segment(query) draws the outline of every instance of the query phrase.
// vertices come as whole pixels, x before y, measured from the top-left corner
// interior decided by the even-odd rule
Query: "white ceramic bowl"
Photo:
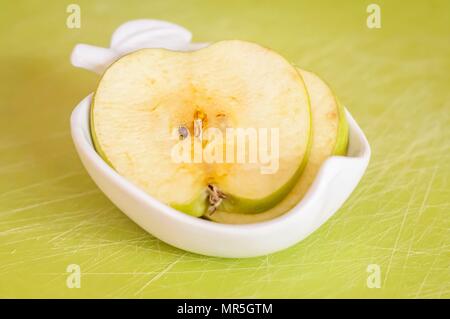
[[[230,225],[216,223],[184,214],[158,201],[120,175],[103,161],[94,149],[91,138],[89,124],[90,95],[80,102],[73,112],[71,118],[71,127],[73,140],[80,157],[89,174],[109,199],[135,222],[152,235],[178,248],[201,254],[222,257],[252,257],[269,254],[284,249],[297,243],[313,232],[332,216],[345,201],[359,182],[367,167],[370,156],[370,147],[363,133],[349,113],[346,114],[350,129],[349,149],[346,157],[334,156],[325,161],[312,185],[303,200],[289,212],[272,220],[253,224],[241,225]],[[100,73],[119,57],[131,51],[146,47],[162,47],[174,50],[194,50],[207,45],[200,43],[191,43],[191,33],[182,27],[164,21],[152,20],[135,20],[123,24],[113,33],[110,49],[81,44],[74,48],[71,58],[73,65]]]
[[[318,228],[335,213],[352,192],[360,180],[368,164],[370,156],[370,147],[363,133],[349,113],[346,113],[350,129],[348,157],[334,156],[326,160],[305,197],[299,204],[286,214],[272,220],[254,224],[240,225],[221,224],[190,216],[176,210],[158,201],[120,175],[103,161],[94,149],[90,134],[89,121],[90,95],[80,102],[73,112],[71,118],[72,137],[80,158],[91,177],[99,187],[113,203],[146,231],[165,242],[179,248],[204,255],[227,257],[253,257],[275,252],[296,244]]]

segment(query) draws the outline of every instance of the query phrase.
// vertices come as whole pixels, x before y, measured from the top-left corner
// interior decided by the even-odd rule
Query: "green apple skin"
[[[208,196],[206,192],[206,191],[200,194],[193,200],[189,203],[185,204],[171,204],[170,206],[175,209],[182,212],[194,217],[202,217],[205,213],[207,210],[209,206],[208,201]]]
[[[89,117],[90,134],[94,148],[97,153],[110,167],[114,169],[114,167],[105,154],[101,148],[96,135],[94,123],[94,110],[93,112],[94,107],[94,103],[92,102],[91,101]],[[94,101],[94,95],[91,100]]]
[[[343,156],[347,155],[348,146],[349,140],[349,126],[346,118],[345,109],[338,99],[335,97],[336,101],[338,105],[338,115],[339,117],[338,128],[336,144],[333,151],[333,155]]]

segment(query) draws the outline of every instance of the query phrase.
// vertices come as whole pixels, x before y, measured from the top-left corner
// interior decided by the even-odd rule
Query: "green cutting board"
[[[222,1],[75,1],[81,7],[81,28],[67,28],[67,6],[74,1],[28,1],[0,1],[0,297],[177,297],[181,298],[224,297],[450,297],[450,217],[450,1],[445,1]],[[214,41],[224,39],[240,39],[254,41],[274,49],[302,68],[316,72],[329,82],[365,132],[370,142],[373,155],[367,172],[356,190],[339,211],[315,233],[290,249],[265,257],[249,259],[224,259],[199,256],[171,247],[148,234],[132,222],[105,197],[88,176],[77,156],[70,137],[69,118],[73,107],[95,88],[98,76],[70,65],[69,55],[76,42],[107,46],[112,31],[123,22],[138,18],[164,19],[182,25],[193,31],[195,41]],[[381,28],[369,29],[367,6],[372,2],[378,3],[381,10]],[[67,270],[72,263],[80,267],[80,288],[75,288]],[[381,280],[373,287],[375,275]]]

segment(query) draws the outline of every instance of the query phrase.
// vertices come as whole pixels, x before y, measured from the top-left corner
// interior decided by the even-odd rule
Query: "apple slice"
[[[95,147],[99,154],[119,173],[159,200],[193,216],[201,216],[218,209],[232,213],[252,214],[265,211],[280,202],[294,187],[306,164],[310,140],[311,124],[309,98],[301,76],[284,58],[274,52],[255,44],[242,41],[223,41],[194,52],[174,52],[162,49],[144,49],[125,56],[114,63],[104,74],[95,93],[91,110],[91,130]],[[250,161],[251,141],[244,145],[244,161],[238,161],[238,146],[234,134],[228,139],[229,129],[256,130],[258,134],[258,161]],[[261,144],[260,132],[273,131],[278,133],[269,136],[265,144]],[[222,150],[233,150],[235,154],[229,158],[216,156]],[[213,161],[197,158],[198,153],[201,157],[214,152]],[[217,147],[221,134],[227,138]],[[273,154],[263,160],[261,154]],[[268,164],[273,169],[267,173]]]
[[[345,118],[345,113],[343,108],[326,83],[316,75],[307,71],[299,70],[305,82],[311,101],[312,125],[312,145],[307,165],[302,175],[290,193],[277,205],[268,211],[258,214],[253,215],[243,214],[234,214],[219,210],[211,214],[207,214],[207,217],[212,220],[223,223],[240,224],[259,222],[277,217],[291,209],[302,199],[312,183],[323,162],[331,155],[345,155],[347,150],[348,138],[348,124]]]

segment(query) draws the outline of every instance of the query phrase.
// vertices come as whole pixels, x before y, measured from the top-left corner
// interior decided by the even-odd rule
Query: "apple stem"
[[[209,195],[209,201],[210,205],[207,211],[211,214],[215,212],[222,202],[226,197],[226,195],[221,191],[216,186],[212,184],[208,184],[208,188],[207,188]]]

